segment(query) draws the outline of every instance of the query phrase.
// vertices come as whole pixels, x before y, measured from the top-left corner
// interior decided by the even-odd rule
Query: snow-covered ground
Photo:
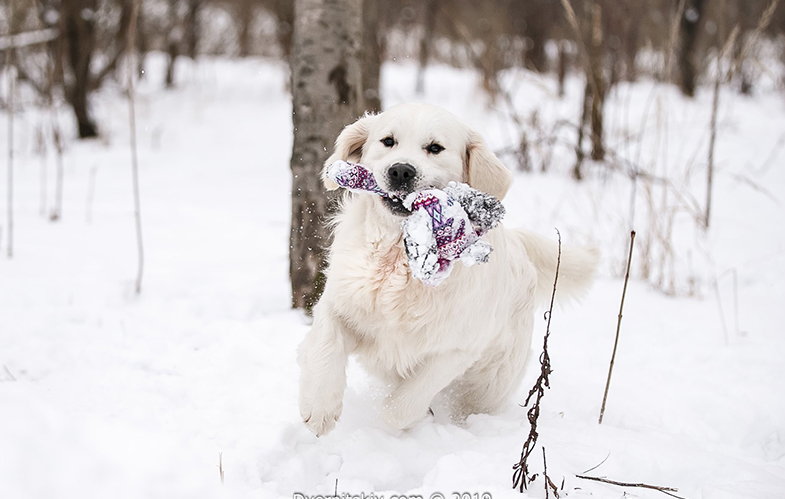
[[[461,428],[435,418],[406,433],[386,430],[378,413],[385,389],[352,364],[342,418],[332,433],[318,440],[301,424],[297,406],[296,348],[308,329],[306,317],[289,309],[288,263],[290,108],[283,65],[266,61],[209,59],[180,65],[178,90],[161,88],[162,57],[152,57],[138,96],[139,151],[146,262],[142,295],[133,294],[136,260],[126,104],[118,88],[104,88],[94,102],[104,139],[67,143],[63,219],[53,224],[40,214],[41,155],[35,154],[34,130],[50,116],[29,106],[16,118],[15,257],[5,259],[5,200],[0,268],[0,498],[72,498],[287,497],[334,492],[377,495],[467,492],[512,498],[511,475],[529,428],[524,409],[512,402],[501,414],[474,416]],[[603,274],[585,301],[554,310],[551,328],[552,388],[545,394],[539,428],[550,475],[568,497],[660,497],[662,493],[580,480],[574,476],[606,460],[590,475],[675,487],[684,498],[785,498],[785,246],[785,151],[776,146],[785,136],[785,98],[767,89],[753,99],[722,93],[712,227],[705,237],[685,208],[674,212],[673,255],[661,265],[653,242],[649,280],[640,279],[645,259],[639,256],[627,294],[618,354],[604,424],[596,424],[616,326],[628,230],[634,225],[643,246],[663,205],[659,194],[650,217],[643,184],[638,186],[635,221],[630,221],[631,182],[626,176],[589,165],[589,180],[579,185],[567,177],[574,160],[566,144],[555,150],[550,173],[519,173],[507,201],[509,225],[524,225],[550,234],[558,226],[566,243],[592,242],[604,249]],[[654,172],[691,170],[676,181],[683,196],[701,200],[711,96],[706,90],[691,102],[648,81],[614,89],[608,109],[609,144]],[[517,142],[506,105],[489,105],[471,72],[435,67],[428,70],[425,101],[446,107],[477,127],[497,150]],[[577,114],[581,81],[570,79],[564,101],[554,98],[554,81],[523,73],[507,75],[518,112],[528,120],[535,109],[544,128]],[[382,91],[387,105],[412,99],[416,69],[408,63],[385,66]],[[533,361],[515,402],[522,403],[539,367]],[[53,197],[54,156],[48,156],[48,207]],[[6,115],[0,113],[0,150],[7,151]],[[726,334],[712,282],[718,276]],[[539,321],[533,348],[536,359],[545,325]],[[645,123],[644,139],[624,140],[626,129],[637,135]],[[528,497],[545,497],[540,478]],[[738,315],[734,306],[733,271],[738,279]],[[61,110],[60,118],[70,131],[70,115]]]

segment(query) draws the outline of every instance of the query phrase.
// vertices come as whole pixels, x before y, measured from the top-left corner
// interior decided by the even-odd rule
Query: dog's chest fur
[[[334,259],[332,266],[341,266],[330,276],[336,276],[337,294],[346,298],[345,303],[349,306],[342,314],[363,323],[378,323],[380,318],[387,322],[410,323],[411,318],[422,305],[423,300],[428,301],[429,294],[422,284],[411,277],[404,247],[399,234],[369,241],[356,241],[354,245],[355,249],[350,258]]]
[[[439,343],[440,334],[429,327],[433,312],[439,305],[439,288],[428,287],[411,277],[400,228],[364,220],[353,212],[360,206],[348,206],[335,233],[328,279],[333,305],[356,338],[356,351],[365,361],[385,370],[396,370],[402,377]]]

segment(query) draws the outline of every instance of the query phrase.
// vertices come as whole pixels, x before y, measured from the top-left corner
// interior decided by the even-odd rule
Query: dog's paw
[[[300,410],[303,421],[308,428],[318,437],[325,435],[333,429],[341,414],[342,410],[342,402],[339,398],[338,402],[322,400],[317,405],[310,401],[301,399],[300,404]]]
[[[429,406],[422,410],[412,407],[399,397],[391,396],[387,398],[382,411],[382,418],[384,422],[388,427],[399,430],[404,430],[411,429],[428,416],[433,414]]]

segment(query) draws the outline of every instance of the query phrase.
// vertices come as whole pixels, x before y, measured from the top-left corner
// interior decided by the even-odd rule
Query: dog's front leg
[[[457,377],[464,373],[471,364],[471,360],[468,355],[457,351],[453,351],[431,356],[418,367],[412,375],[404,379],[386,400],[383,412],[383,419],[388,426],[397,429],[409,429],[426,416],[433,398]]]
[[[342,402],[346,383],[347,341],[340,319],[334,316],[329,307],[319,303],[314,310],[314,322],[312,328],[299,348],[298,361],[301,368],[300,395],[299,407],[302,418],[310,430],[318,436],[324,435],[332,430],[342,411]]]

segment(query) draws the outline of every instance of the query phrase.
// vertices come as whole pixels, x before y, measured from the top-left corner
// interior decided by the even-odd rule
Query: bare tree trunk
[[[179,52],[179,43],[173,40],[169,40],[168,45],[168,57],[167,68],[165,78],[165,85],[168,89],[174,87],[174,71],[176,62]]]
[[[424,83],[425,74],[430,57],[430,53],[435,27],[435,22],[439,5],[439,0],[426,0],[423,4],[424,10],[424,27],[423,35],[420,41],[419,62],[419,66],[417,74],[416,86],[415,90],[417,94],[423,94],[425,90]]]
[[[582,180],[582,166],[585,155],[583,148],[584,131],[588,120],[592,103],[592,87],[591,83],[588,79],[590,75],[587,75],[587,79],[585,83],[582,105],[582,111],[578,127],[578,136],[576,146],[576,163],[573,170],[573,177],[578,181]]]
[[[710,220],[712,199],[714,164],[714,158],[716,137],[717,119],[719,104],[720,83],[722,73],[720,56],[718,56],[717,69],[718,73],[715,79],[713,86],[712,108],[710,122],[710,133],[707,172],[706,208],[703,221],[704,229],[708,229]]]
[[[238,37],[239,51],[240,57],[246,57],[250,55],[251,51],[251,25],[253,21],[254,7],[250,0],[240,0],[238,7],[238,11],[237,15],[240,26]]]
[[[13,214],[14,156],[14,114],[15,72],[11,66],[10,72],[13,73],[9,76],[8,125],[8,147],[7,192],[7,255],[9,259],[13,258],[13,237],[14,219]],[[8,59],[13,59],[11,48]]]
[[[372,112],[381,112],[380,85],[380,75],[382,56],[382,46],[380,42],[379,0],[363,0],[363,21],[362,25],[363,35],[362,89],[364,105],[364,110]]]
[[[292,177],[292,211],[290,245],[290,274],[292,286],[292,306],[310,311],[323,291],[326,249],[330,238],[325,219],[334,207],[320,182],[320,171],[340,130],[358,116],[361,102],[361,34],[362,0],[295,0],[294,13],[294,28],[291,64],[294,142],[291,161]]]
[[[195,59],[198,51],[198,44],[200,33],[199,14],[205,0],[188,0],[188,8],[185,25],[185,37],[187,54],[191,59]]]
[[[621,51],[618,47],[612,47],[608,49],[609,61],[609,68],[610,72],[607,84],[607,91],[608,91],[618,84],[622,77],[621,68],[622,64]]]
[[[47,200],[47,158],[46,139],[44,133],[44,125],[42,121],[36,129],[35,146],[36,153],[41,154],[40,177],[39,175],[40,185],[39,215],[46,216]]]
[[[174,85],[174,71],[177,58],[179,54],[182,35],[182,30],[179,22],[177,10],[177,0],[169,0],[168,24],[166,36],[166,45],[168,57],[167,67],[165,79],[165,86],[171,89]]]
[[[625,79],[630,82],[636,81],[638,73],[637,74],[636,58],[638,50],[639,38],[640,20],[634,17],[632,12],[628,11],[629,16],[624,23],[625,39],[622,45],[623,46],[625,67]]]
[[[143,79],[145,75],[144,67],[147,53],[149,52],[149,37],[146,31],[146,24],[144,16],[144,10],[140,4],[137,15],[136,26],[137,35],[135,36],[136,40],[136,47],[137,53],[136,57],[137,61],[137,77]],[[179,28],[179,33],[182,33],[182,28]]]
[[[7,255],[9,259],[13,258],[13,230],[14,226],[13,209],[14,138],[15,84],[16,75],[15,66],[15,52],[12,40],[6,52],[5,64],[8,75],[8,152],[7,175],[7,240]],[[8,4],[6,12],[7,16],[8,30],[9,39],[14,32],[13,26],[14,22],[13,0],[8,0]]]
[[[558,84],[558,94],[559,98],[563,98],[565,93],[565,82],[568,66],[567,41],[561,39],[558,44],[558,66],[557,70]]]
[[[97,7],[96,0],[70,0],[62,2],[62,10],[64,33],[68,46],[68,60],[73,79],[72,83],[66,91],[66,96],[74,111],[77,120],[79,137],[83,139],[98,136],[98,129],[89,111],[88,102],[88,95],[92,84],[90,70],[93,52],[95,47],[95,12]]]
[[[143,274],[144,262],[140,201],[140,193],[138,171],[137,144],[135,114],[135,91],[134,87],[135,69],[134,65],[136,26],[141,0],[130,0],[133,2],[127,36],[128,82],[128,90],[130,141],[132,169],[132,179],[136,236],[137,242],[138,262],[135,286],[135,293],[140,295]]]
[[[681,40],[678,52],[678,62],[680,74],[680,87],[684,95],[691,97],[695,94],[697,74],[697,67],[696,53],[699,30],[698,30],[700,19],[703,14],[703,8],[704,0],[687,0],[683,14],[680,22]]]
[[[55,191],[55,202],[50,214],[49,218],[51,222],[59,221],[62,216],[63,193],[64,187],[64,167],[63,154],[64,150],[62,133],[60,129],[59,122],[56,112],[53,112],[52,123],[52,131],[56,154],[56,168]]]
[[[285,60],[290,60],[292,45],[292,41],[294,18],[293,0],[275,0],[274,8],[276,17],[278,21],[276,28],[276,35]]]
[[[603,72],[602,27],[602,13],[600,4],[595,1],[592,6],[591,19],[590,70],[591,71],[590,80],[592,84],[591,127],[592,149],[591,156],[594,161],[603,161],[605,154],[603,139],[604,108],[606,89]]]
[[[526,27],[526,33],[530,42],[530,47],[525,53],[526,65],[528,68],[540,73],[548,72],[548,59],[545,48],[549,32],[550,24],[548,23],[529,22]],[[545,13],[541,11],[547,4],[547,2],[528,2],[535,10],[535,15],[540,18],[545,17]],[[537,6],[540,6],[540,12],[537,12]]]
[[[753,56],[743,49],[753,35],[749,31],[755,27],[751,10],[752,6],[750,1],[745,2],[738,2],[737,6],[738,10],[737,15],[741,31],[741,35],[737,37],[734,44],[732,57],[735,62],[736,70],[739,77],[739,90],[742,95],[751,96],[753,88],[753,79],[751,73],[751,63],[749,59]]]

